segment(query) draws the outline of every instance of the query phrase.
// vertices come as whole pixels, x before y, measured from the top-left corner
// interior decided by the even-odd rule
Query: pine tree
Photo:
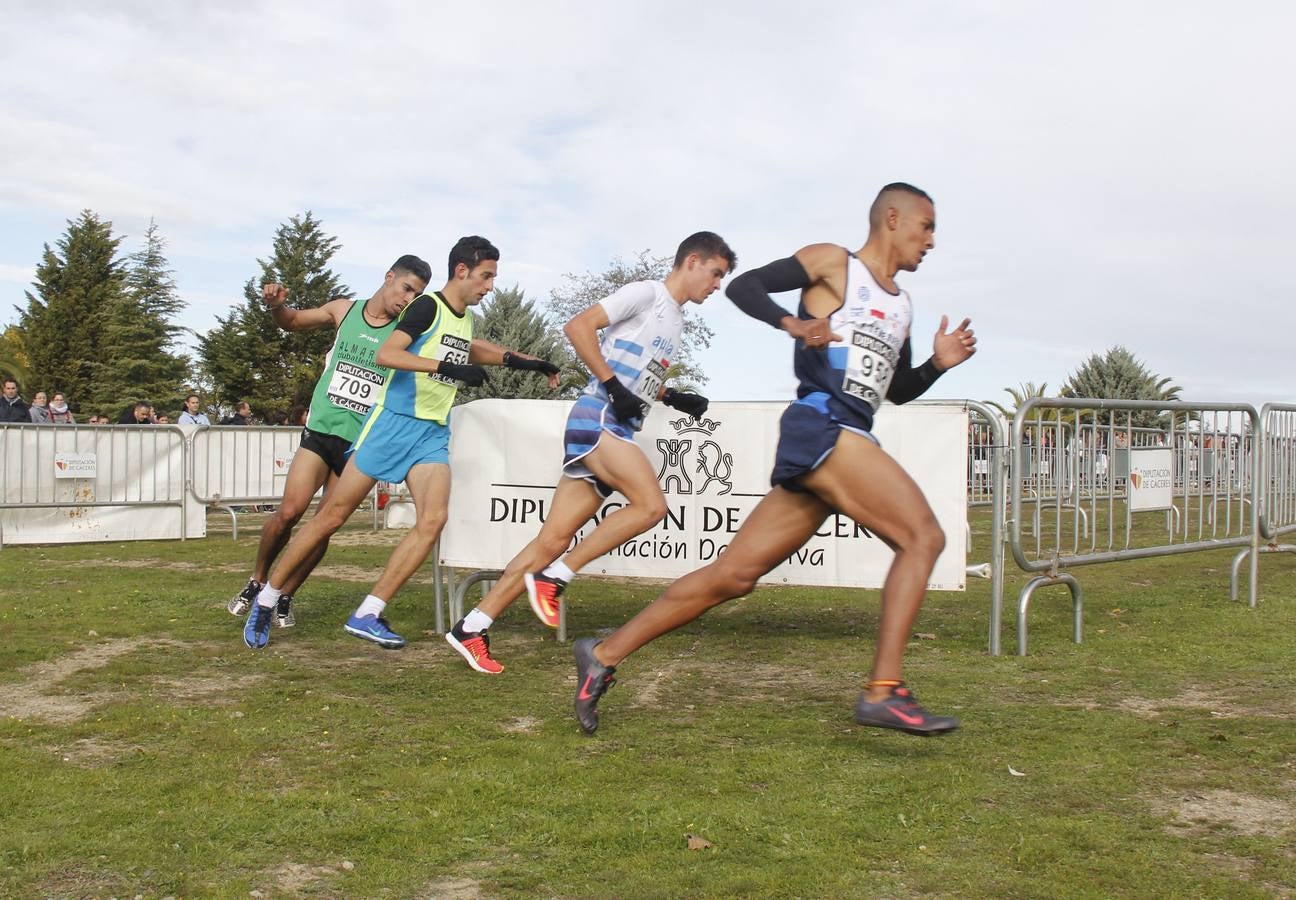
[[[95,379],[91,391],[84,399],[86,404],[97,409],[115,409],[139,399],[151,401],[160,412],[175,414],[180,408],[191,378],[187,356],[173,352],[182,328],[171,321],[184,307],[164,253],[166,243],[152,220],[146,230],[144,247],[129,257],[124,289],[106,312],[103,325],[103,357],[94,364]]]
[[[478,388],[459,387],[456,403],[486,398],[543,398],[574,397],[586,381],[574,367],[575,358],[561,333],[543,312],[536,309],[534,302],[525,300],[524,292],[516,286],[495,290],[492,297],[480,307],[480,315],[475,310],[474,337],[489,341],[510,350],[516,350],[553,362],[562,369],[563,382],[559,392],[550,391],[547,378],[539,373],[492,367],[488,369],[488,381]]]
[[[616,257],[606,270],[599,273],[569,274],[565,276],[565,284],[552,292],[549,304],[559,327],[583,310],[607,297],[626,284],[643,280],[664,280],[671,270],[674,257],[651,257],[647,251],[642,251],[629,263]],[[699,317],[689,314],[688,308],[684,306],[684,322],[679,353],[667,373],[668,384],[682,390],[695,389],[708,381],[707,376],[697,365],[697,355],[710,344],[715,332]],[[582,366],[580,371],[588,378]]]
[[[105,357],[104,320],[124,294],[125,264],[116,257],[122,238],[113,236],[111,222],[102,220],[90,210],[84,210],[77,219],[68,221],[68,229],[52,249],[46,243],[33,286],[36,292],[26,291],[27,305],[20,318],[30,369],[31,390],[39,389],[63,391],[72,405],[94,394],[95,363]]]
[[[1179,401],[1182,388],[1172,384],[1171,377],[1158,378],[1125,347],[1117,345],[1102,355],[1092,354],[1066,381],[1060,392],[1061,397],[1168,401]],[[1134,426],[1154,427],[1164,423],[1165,417],[1149,410],[1132,413],[1131,421]]]
[[[268,420],[288,412],[295,405],[308,403],[335,333],[329,329],[286,333],[275,324],[261,297],[261,285],[271,282],[281,283],[289,290],[288,302],[299,308],[317,307],[333,299],[355,297],[327,265],[342,244],[323,230],[320,222],[309,212],[291,219],[276,230],[270,259],[257,261],[262,272],[245,283],[243,301],[233,307],[227,317],[216,316],[218,325],[198,338],[204,378],[210,382],[215,399],[229,407],[245,399],[256,415]]]
[[[8,325],[0,335],[0,377],[14,378],[18,383],[21,391],[29,393],[28,383],[30,379],[30,363],[25,347],[25,336],[19,325]]]

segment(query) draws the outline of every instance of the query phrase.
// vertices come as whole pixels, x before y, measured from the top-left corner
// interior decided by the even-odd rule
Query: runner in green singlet
[[[403,255],[390,267],[379,290],[366,302],[338,298],[316,308],[298,309],[287,305],[288,290],[274,282],[263,287],[263,297],[277,325],[290,332],[332,327],[337,333],[312,396],[309,416],[287,476],[282,503],[262,528],[254,570],[244,589],[230,600],[227,610],[235,616],[245,616],[264,584],[270,568],[321,485],[328,491],[343,471],[351,444],[355,441],[365,417],[390,376],[390,370],[374,362],[377,350],[392,332],[405,306],[424,291],[431,277],[430,265],[415,255]],[[327,550],[322,544],[307,562],[294,573],[277,605],[275,623],[282,627],[293,626],[292,596]]]

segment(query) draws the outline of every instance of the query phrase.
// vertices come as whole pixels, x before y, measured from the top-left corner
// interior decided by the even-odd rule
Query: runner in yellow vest
[[[403,309],[424,291],[431,278],[430,266],[417,256],[403,255],[390,267],[379,290],[365,302],[337,298],[314,308],[299,309],[288,305],[288,290],[276,282],[263,285],[263,298],[276,324],[288,332],[334,327],[337,333],[312,396],[309,416],[286,478],[281,504],[263,526],[253,572],[245,587],[228,602],[228,611],[235,616],[245,616],[264,585],[270,568],[318,490],[324,486],[326,494],[343,471],[349,451],[372,404],[385,385],[390,371],[374,362],[377,350],[392,332]],[[283,587],[274,622],[283,628],[295,624],[291,598],[327,549],[322,544]]]
[[[378,481],[406,482],[416,507],[416,525],[395,548],[379,581],[345,624],[347,632],[393,650],[404,645],[404,639],[391,630],[382,614],[387,603],[427,558],[447,519],[450,486],[448,417],[459,383],[478,387],[485,379],[484,365],[499,365],[546,374],[552,390],[559,384],[556,365],[473,338],[471,308],[493,289],[500,252],[483,237],[462,237],[449,254],[447,284],[438,292],[422,295],[406,308],[399,323],[376,354],[376,362],[393,370],[367,417],[342,475],[318,511],[285,548],[248,615],[243,637],[247,646],[257,650],[267,645],[274,610],[284,587],[342,525]]]

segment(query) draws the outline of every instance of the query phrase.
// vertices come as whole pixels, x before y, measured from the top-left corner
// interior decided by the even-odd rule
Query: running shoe
[[[959,721],[952,717],[934,715],[922,707],[909,689],[903,683],[893,688],[890,696],[879,702],[871,703],[866,700],[866,693],[862,692],[856,706],[855,721],[861,725],[894,729],[917,735],[931,735],[947,733],[959,728]]]
[[[552,628],[556,628],[559,624],[560,598],[567,584],[564,580],[549,577],[541,573],[526,573],[524,579],[528,598],[532,609],[541,622]]]
[[[241,617],[246,615],[263,587],[261,583],[250,579],[244,589],[227,603],[227,610],[234,616]]]
[[[617,681],[613,678],[615,667],[605,666],[598,661],[593,652],[599,641],[593,637],[574,641],[573,650],[577,673],[577,689],[575,701],[576,716],[583,731],[587,734],[593,734],[598,728],[599,719],[596,707],[600,697]]]
[[[359,617],[353,614],[349,617],[344,627],[347,632],[353,635],[377,644],[386,649],[399,649],[405,645],[405,639],[391,630],[385,618],[373,615]]]
[[[246,645],[251,649],[262,649],[269,643],[271,624],[275,611],[273,607],[265,607],[253,601],[245,624],[243,636]]]
[[[489,648],[490,642],[488,632],[484,630],[470,633],[463,630],[464,619],[460,619],[445,637],[447,641],[465,660],[474,670],[486,674],[501,674],[504,667],[491,657]]]
[[[291,606],[293,598],[289,595],[281,595],[277,603],[276,612],[275,625],[281,628],[292,627],[297,623],[293,614]]]

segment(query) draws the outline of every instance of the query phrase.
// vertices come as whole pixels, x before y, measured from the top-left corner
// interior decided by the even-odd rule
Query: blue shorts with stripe
[[[376,480],[397,483],[404,482],[412,466],[427,463],[448,465],[450,432],[448,425],[404,415],[382,407],[374,406],[367,415],[353,449],[355,464],[362,473]]]
[[[573,406],[565,427],[563,473],[566,477],[588,480],[604,498],[613,492],[613,488],[597,479],[582,461],[595,447],[605,430],[616,438],[634,443],[634,434],[639,428],[617,419],[605,396],[582,395]],[[641,420],[635,420],[641,428]]]
[[[827,393],[812,393],[793,402],[785,411],[780,420],[780,435],[770,480],[772,486],[780,486],[793,491],[805,491],[796,482],[802,476],[819,466],[833,449],[842,430],[853,431],[878,444],[870,429],[873,423],[833,413]]]

